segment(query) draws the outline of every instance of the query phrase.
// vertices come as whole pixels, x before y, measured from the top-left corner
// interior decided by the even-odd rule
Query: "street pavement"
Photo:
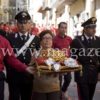
[[[75,82],[73,83],[71,83],[68,89],[68,92],[71,98],[71,100],[78,100],[77,87]],[[94,98],[93,100],[100,100],[100,82],[98,82],[95,93]]]
[[[77,91],[77,87],[75,81],[74,83],[73,73],[72,75],[72,80],[68,89],[68,92],[71,97],[71,100],[78,100]],[[100,100],[100,82],[98,82],[97,85],[95,93],[94,98],[93,100]],[[9,95],[7,83],[5,83],[5,100],[8,100],[8,93]]]
[[[70,96],[72,99],[70,100],[78,100],[77,87],[76,83],[74,81],[74,74],[72,72],[72,80],[68,89],[68,92]],[[95,92],[93,100],[100,100],[100,81],[98,81]]]

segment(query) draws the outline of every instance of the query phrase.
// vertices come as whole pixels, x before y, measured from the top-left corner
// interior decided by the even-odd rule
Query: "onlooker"
[[[71,37],[67,36],[66,32],[67,34],[67,23],[65,22],[60,22],[58,26],[58,35],[56,36],[55,37],[53,41],[53,47],[57,49],[59,49],[65,52],[67,57],[68,55],[69,57],[69,53],[70,45],[72,41]],[[71,80],[71,73],[66,73],[66,75],[64,75],[64,82],[62,86],[61,84],[61,89],[63,98],[65,98],[65,96],[66,92]],[[62,76],[60,76],[61,83],[62,85]]]
[[[36,23],[33,23],[31,31],[33,32],[31,33],[37,36],[39,34],[39,30],[36,26]]]

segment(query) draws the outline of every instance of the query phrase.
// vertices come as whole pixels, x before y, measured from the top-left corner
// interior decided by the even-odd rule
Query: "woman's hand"
[[[26,68],[26,71],[31,74],[33,74],[37,71],[36,70],[33,66],[30,66]]]

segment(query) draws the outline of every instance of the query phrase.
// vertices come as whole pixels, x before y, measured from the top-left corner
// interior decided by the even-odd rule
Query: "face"
[[[67,31],[67,25],[62,23],[59,28],[59,33],[63,35],[65,35],[65,34]]]
[[[47,49],[52,47],[53,39],[53,37],[49,34],[47,34],[43,36],[41,43],[41,45],[43,49]]]
[[[25,33],[30,31],[31,29],[30,30],[31,26],[31,22],[29,21],[25,22],[27,23],[21,23],[17,22],[17,25],[20,32],[24,34]]]
[[[84,31],[87,36],[94,36],[96,32],[96,28],[94,27],[90,28],[86,28]]]

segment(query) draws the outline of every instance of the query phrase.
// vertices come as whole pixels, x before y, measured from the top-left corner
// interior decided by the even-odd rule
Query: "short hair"
[[[53,35],[51,31],[49,30],[46,30],[42,31],[39,35],[40,41],[42,41],[44,35],[49,34],[53,37]]]
[[[66,24],[67,26],[67,23],[65,22],[61,22],[58,24],[58,28],[60,28],[61,24]]]

